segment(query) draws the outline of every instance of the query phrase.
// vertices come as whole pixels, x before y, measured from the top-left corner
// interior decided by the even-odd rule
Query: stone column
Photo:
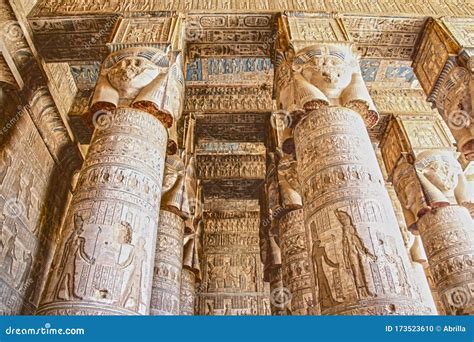
[[[184,219],[177,214],[167,210],[160,210],[160,223],[158,228],[153,282],[150,312],[151,315],[178,315],[180,312],[180,294],[182,267],[182,262],[183,246],[182,244],[184,232]]]
[[[407,170],[403,172],[395,172],[399,179],[399,190],[401,194],[410,194],[417,199],[418,206],[412,206],[413,211],[418,218],[415,232],[421,236],[434,282],[444,307],[446,314],[467,315],[473,314],[473,301],[471,290],[474,285],[473,279],[474,269],[473,259],[474,251],[474,225],[468,210],[459,204],[471,202],[474,192],[465,180],[461,167],[451,151],[425,151],[417,156],[413,170],[407,164],[400,164],[398,170]],[[418,193],[412,192],[418,189]]]
[[[415,234],[419,234],[422,240],[430,268],[430,272],[434,285],[444,307],[445,314],[472,314],[472,298],[470,290],[473,286],[472,277],[474,270],[472,259],[474,252],[474,229],[473,222],[468,210],[459,204],[472,201],[471,197],[474,193],[465,182],[463,172],[452,151],[430,150],[418,154],[413,165],[404,160],[400,160],[394,172],[394,183],[399,197],[406,210],[410,212],[411,222],[411,228]]]
[[[294,129],[298,177],[301,184],[307,235],[311,237],[311,266],[314,279],[317,286],[314,290],[315,301],[323,315],[412,314],[421,313],[420,304],[413,292],[415,285],[409,273],[409,263],[394,213],[366,127],[375,125],[378,117],[363,81],[357,61],[349,46],[344,44],[321,44],[307,47],[295,54],[287,54],[278,74],[290,76],[281,81],[277,100],[282,109],[303,108],[306,113]]]
[[[313,288],[311,276],[310,256],[308,251],[306,231],[305,230],[303,208],[285,213],[279,220],[280,229],[281,251],[282,259],[283,281],[284,286],[288,288],[291,294],[291,315],[310,315],[319,314],[315,310],[313,295]]]
[[[284,316],[288,314],[290,296],[291,294],[287,292],[285,287],[284,287],[282,275],[282,270],[281,265],[268,270],[268,276],[270,288],[270,307],[271,315],[276,316]]]
[[[189,209],[186,189],[185,188],[185,166],[181,157],[177,153],[177,143],[168,143],[168,146],[175,146],[176,148],[168,149],[169,154],[166,160],[165,173],[163,185],[163,196],[161,204],[160,225],[159,223],[155,259],[155,270],[152,293],[151,315],[178,315],[180,311],[180,297],[181,277],[183,265],[183,244],[185,225],[185,220],[189,215]]]
[[[181,278],[180,301],[180,310],[179,315],[194,315],[194,310],[196,294],[196,277],[195,273],[191,270],[187,268],[183,268],[182,271]]]
[[[170,67],[167,56],[160,50],[148,48],[122,50],[112,54],[105,60],[92,102],[90,121],[96,127],[66,218],[47,284],[45,288],[38,313],[49,315],[144,315],[149,313],[156,239],[167,137],[167,128],[179,112],[180,88],[170,86],[182,84],[176,65]]]

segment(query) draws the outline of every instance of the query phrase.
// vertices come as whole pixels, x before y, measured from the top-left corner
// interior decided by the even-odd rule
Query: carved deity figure
[[[14,260],[17,260],[16,253],[15,254],[16,248],[15,244],[17,237],[17,235],[16,230],[8,239],[4,245],[3,247],[2,256],[2,267],[5,271],[7,274],[12,275],[13,267]]]
[[[415,170],[414,166],[405,161],[401,161],[394,170],[393,177],[393,184],[396,189],[398,197],[403,208],[404,215],[408,228],[411,229],[415,228],[418,217],[422,215],[426,210],[427,205],[425,197]]]
[[[416,171],[427,200],[429,206],[434,208],[451,204],[462,204],[474,202],[474,191],[465,176],[459,163],[455,158],[453,153],[449,151],[424,151],[417,156],[415,164]]]
[[[23,286],[25,286],[28,279],[33,261],[33,259],[30,251],[23,251],[22,261],[23,265],[23,267],[21,273],[19,273],[19,277],[16,283],[17,283],[16,288],[19,289]]]
[[[334,268],[338,268],[339,264],[331,260],[327,255],[325,247],[321,245],[321,240],[314,236],[315,239],[312,248],[312,258],[315,269],[316,276],[318,285],[318,299],[322,309],[332,307],[340,303],[334,299],[331,290],[328,280],[324,271],[323,265],[323,261],[329,266]],[[316,232],[313,228],[313,234]]]
[[[185,165],[181,158],[177,155],[168,155],[166,159],[162,192],[161,207],[170,209],[171,208],[187,216],[189,215],[189,207],[185,183],[186,183],[185,174]]]
[[[297,176],[296,161],[289,157],[285,157],[280,160],[278,166],[278,182],[280,191],[280,195],[283,208],[292,210],[302,208],[302,199],[300,194],[301,192],[300,184]]]
[[[167,55],[163,51],[149,47],[145,48],[136,48],[124,49],[109,55],[104,62],[94,94],[92,101],[91,114],[93,115],[102,110],[109,110],[119,107],[125,107],[129,106],[145,110],[157,116],[166,124],[168,128],[172,126],[173,122],[179,118],[182,108],[182,92],[184,85],[184,79],[181,66],[182,60],[180,54],[176,59],[175,63],[171,65]]]
[[[335,105],[351,108],[360,113],[369,127],[373,127],[378,121],[378,116],[373,102],[363,80],[357,57],[349,44],[337,44],[314,45],[300,51],[293,57],[293,53],[289,54],[279,66],[278,76],[283,79],[276,81],[280,84],[278,98],[280,108],[288,110],[292,108],[303,108],[308,112],[329,105]]]
[[[83,261],[91,265],[96,261],[85,252],[85,238],[80,235],[83,233],[84,220],[81,215],[76,213],[74,216],[74,228],[64,246],[61,259],[58,270],[59,278],[54,291],[54,298],[61,300],[68,300],[72,298],[79,300],[83,298],[77,294],[75,289],[76,279],[76,263],[78,258]],[[64,287],[66,298],[62,298],[59,296],[60,292]]]
[[[336,210],[335,214],[341,225],[342,225],[343,237],[342,241],[343,245],[343,251],[345,267],[351,271],[357,292],[359,298],[373,296],[372,292],[369,288],[365,270],[364,268],[365,258],[368,257],[375,261],[376,257],[368,249],[364,244],[363,240],[359,236],[350,216],[347,212],[340,210]]]
[[[143,276],[143,267],[147,259],[147,254],[145,246],[146,242],[144,238],[140,237],[137,242],[137,244],[124,262],[119,265],[121,269],[131,268],[129,275],[120,298],[120,306],[130,308],[134,311],[138,311],[141,304],[145,305],[142,298]],[[129,302],[132,302],[131,306]]]

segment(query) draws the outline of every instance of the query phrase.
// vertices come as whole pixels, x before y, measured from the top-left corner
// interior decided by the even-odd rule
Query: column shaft
[[[158,223],[160,198],[167,138],[167,130],[160,121],[146,112],[130,108],[119,108],[109,113],[100,129],[96,129],[68,211],[59,246],[54,257],[49,279],[44,291],[42,301],[38,313],[50,315],[111,315],[148,314],[150,301],[156,231]]]
[[[160,221],[157,235],[154,272],[150,313],[153,315],[178,315],[180,312],[180,294],[182,267],[183,244],[184,230],[184,221],[182,217],[172,212],[165,210],[161,210],[160,215]]]
[[[181,278],[180,301],[180,310],[179,315],[194,315],[194,311],[196,292],[196,278],[195,273],[191,270],[186,267],[182,269]]]
[[[289,289],[292,296],[290,305],[292,315],[308,315],[317,314],[314,310],[313,288],[311,276],[310,257],[304,222],[304,216],[303,209],[298,209],[287,213],[279,219],[282,261],[283,283],[285,287]]]
[[[474,308],[472,296],[474,265],[473,259],[474,253],[474,230],[472,218],[466,208],[459,206],[452,205],[435,209],[427,213],[418,220],[418,228],[426,251],[431,272],[436,286],[447,314],[466,315],[474,315]]]
[[[408,260],[388,194],[384,186],[383,178],[362,117],[355,111],[342,107],[325,107],[311,113],[295,127],[295,142],[298,161],[298,174],[303,192],[306,229],[311,237],[312,271],[317,287],[315,300],[323,315],[348,314],[415,314],[421,312],[420,302],[414,299],[414,284],[409,273]]]

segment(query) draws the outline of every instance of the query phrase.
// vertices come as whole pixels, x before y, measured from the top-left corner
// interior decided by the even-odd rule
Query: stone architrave
[[[178,60],[172,65],[164,52],[151,48],[134,48],[119,51],[108,56],[103,64],[101,74],[93,97],[89,123],[95,127],[94,135],[68,211],[48,281],[37,313],[50,315],[144,315],[149,313],[156,242],[164,164],[168,136],[167,129],[179,117],[183,82]]]

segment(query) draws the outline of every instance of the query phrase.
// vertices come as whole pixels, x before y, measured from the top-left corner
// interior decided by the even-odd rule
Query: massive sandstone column
[[[287,54],[280,65],[278,74],[280,78],[278,99],[280,107],[291,111],[304,109],[306,113],[294,129],[298,176],[301,184],[307,235],[311,237],[311,266],[314,279],[317,286],[314,290],[315,303],[323,315],[350,314],[414,314],[423,312],[409,269],[409,263],[397,223],[378,163],[365,126],[373,126],[377,121],[377,114],[362,79],[357,61],[349,46],[344,44],[323,44],[306,47],[295,55]]]
[[[280,211],[278,217],[280,249],[281,255],[281,266],[282,284],[291,296],[288,304],[290,315],[309,315],[319,313],[314,309],[313,286],[311,275],[309,245],[304,223],[303,205],[301,195],[301,188],[297,174],[297,165],[294,154],[293,125],[293,120],[290,114],[284,111],[277,111],[272,116],[272,121],[278,153],[277,168],[277,174],[279,193]]]
[[[474,226],[469,211],[462,204],[473,202],[474,192],[467,182],[461,168],[452,151],[440,150],[427,150],[417,155],[413,166],[404,159],[400,160],[394,172],[394,182],[399,198],[411,217],[411,228],[415,233],[420,235],[425,249],[432,277],[446,313],[461,315],[474,314],[472,293],[474,269],[473,257],[474,253]]]
[[[156,230],[158,225],[161,191],[167,141],[167,130],[180,111],[183,84],[179,61],[171,66],[166,54],[159,50],[150,48],[121,50],[108,56],[104,62],[92,102],[91,119],[96,129],[70,205],[50,274],[38,313],[43,314],[80,315],[128,315],[149,313],[155,250]]]
[[[157,239],[155,259],[155,268],[153,280],[151,307],[150,313],[153,315],[176,315],[180,314],[181,277],[183,266],[183,242],[184,236],[185,220],[189,215],[189,208],[187,194],[185,190],[185,181],[186,175],[184,162],[178,154],[174,153],[174,148],[172,154],[168,155],[166,160],[164,181],[163,184],[163,196],[161,204],[160,221],[157,234]],[[175,144],[167,144],[171,146]]]

